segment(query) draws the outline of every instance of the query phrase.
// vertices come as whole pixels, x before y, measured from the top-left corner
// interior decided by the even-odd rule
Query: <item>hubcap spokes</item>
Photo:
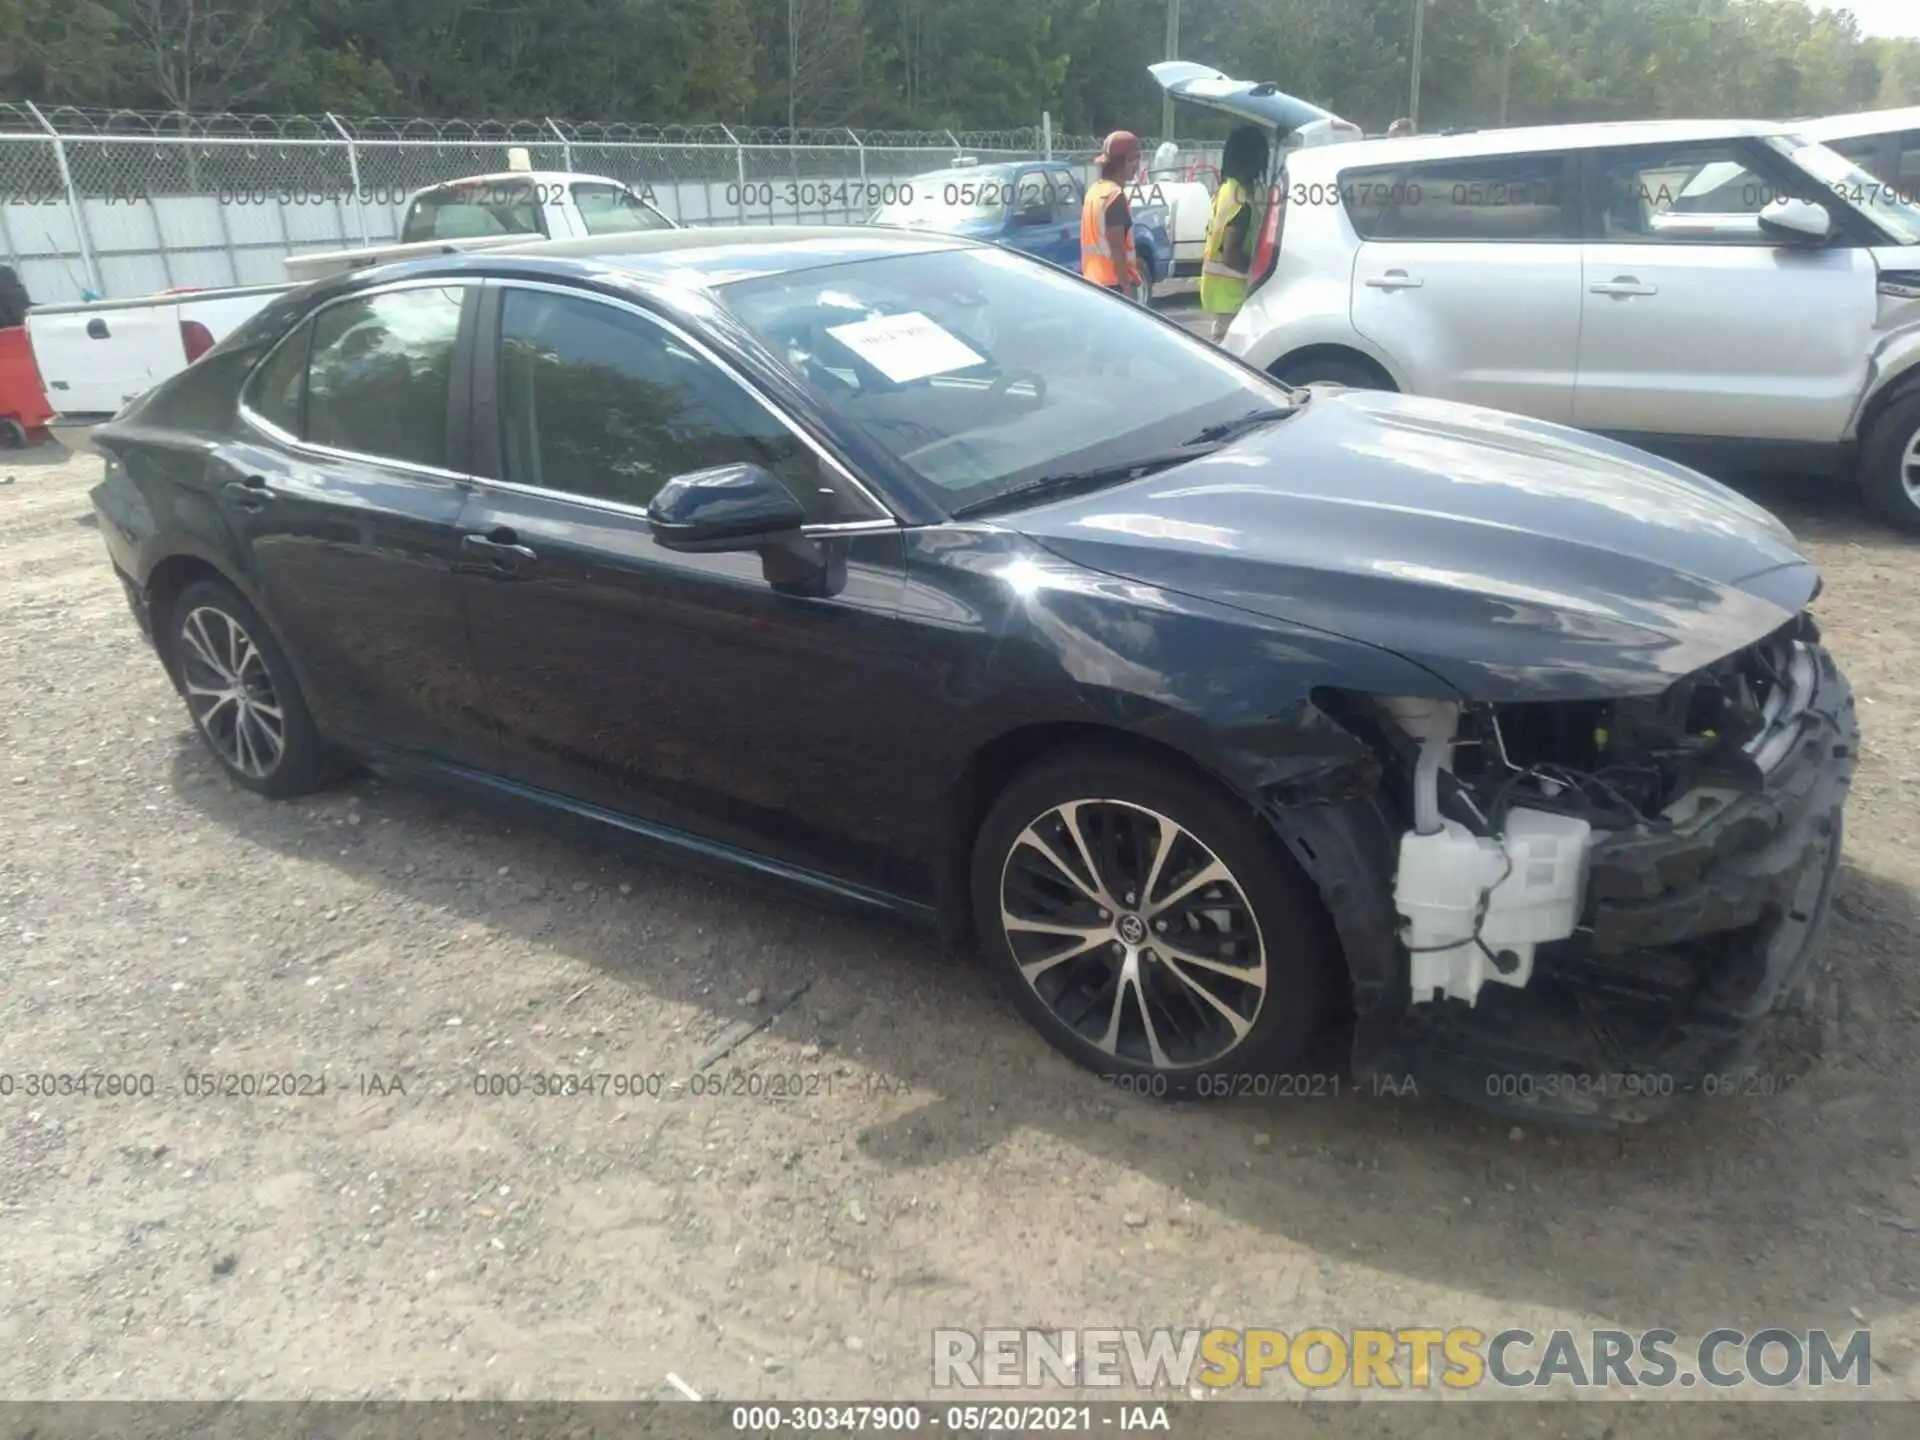
[[[264,658],[244,628],[227,613],[212,607],[198,607],[181,621],[181,670],[190,709],[203,734],[226,761],[243,774],[256,779],[267,777],[279,764],[285,749],[285,718]]]
[[[1001,920],[1024,980],[1064,1025],[1117,1059],[1170,1070],[1214,1063],[1243,1040],[1260,1013],[1268,987],[1264,940],[1246,895],[1227,867],[1199,840],[1163,814],[1126,802],[1105,799],[1068,802],[1039,816],[1019,834],[1002,868]]]
[[[1900,476],[1908,497],[1916,506],[1920,506],[1920,430],[1908,442],[1900,464]]]

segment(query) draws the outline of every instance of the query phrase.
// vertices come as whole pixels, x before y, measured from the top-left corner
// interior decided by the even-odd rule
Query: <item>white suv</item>
[[[1445,397],[1606,433],[1702,463],[1785,465],[1858,475],[1872,506],[1891,521],[1920,530],[1920,205],[1793,127],[1766,122],[1658,122],[1506,130],[1352,144],[1292,153],[1278,181],[1277,242],[1261,246],[1266,270],[1226,338],[1228,350],[1292,383],[1319,380]]]

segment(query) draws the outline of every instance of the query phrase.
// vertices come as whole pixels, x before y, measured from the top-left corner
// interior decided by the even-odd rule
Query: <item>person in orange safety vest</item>
[[[1141,157],[1141,142],[1135,134],[1118,130],[1107,137],[1096,161],[1101,176],[1087,190],[1081,217],[1081,272],[1086,279],[1120,293],[1133,294],[1142,279],[1134,251],[1132,219],[1125,188],[1135,178]]]

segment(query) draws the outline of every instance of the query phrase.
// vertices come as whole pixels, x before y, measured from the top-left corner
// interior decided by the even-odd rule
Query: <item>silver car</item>
[[[1228,350],[1292,383],[1318,380],[1456,399],[1609,434],[1704,465],[1791,467],[1857,475],[1873,508],[1897,525],[1920,531],[1920,204],[1795,127],[1765,122],[1668,121],[1533,128],[1361,143],[1293,152],[1277,179],[1254,290],[1225,340]]]

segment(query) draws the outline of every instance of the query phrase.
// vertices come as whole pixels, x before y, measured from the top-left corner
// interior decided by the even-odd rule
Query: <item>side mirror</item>
[[[1833,228],[1832,217],[1826,209],[1810,201],[1788,198],[1775,200],[1766,205],[1759,214],[1758,222],[1761,233],[1769,238],[1793,244],[1820,244],[1830,238]]]
[[[1028,206],[1016,213],[1015,224],[1023,227],[1048,225],[1052,220],[1052,209],[1046,202],[1039,202]]]
[[[682,553],[747,552],[795,536],[805,522],[804,510],[788,490],[763,467],[752,464],[735,464],[680,475],[666,482],[648,507],[647,518],[652,538],[664,548]]]

